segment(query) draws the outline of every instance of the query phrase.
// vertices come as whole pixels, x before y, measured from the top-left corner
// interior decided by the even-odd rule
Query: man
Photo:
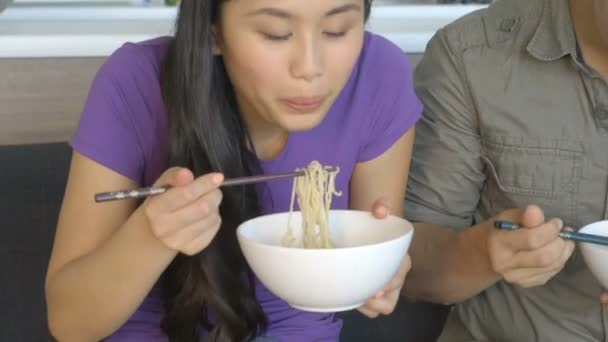
[[[431,41],[415,75],[417,93],[425,105],[424,117],[418,125],[415,151],[411,167],[405,213],[407,219],[418,223],[411,251],[413,267],[406,281],[405,296],[444,303],[455,303],[439,341],[605,341],[608,337],[608,312],[598,299],[603,289],[590,272],[574,243],[558,238],[559,229],[578,228],[608,216],[608,0],[499,0],[485,9],[464,17],[439,31]],[[493,227],[497,219],[516,222],[523,227],[515,231],[502,231]]]
[[[0,13],[13,1],[11,0],[0,0]]]

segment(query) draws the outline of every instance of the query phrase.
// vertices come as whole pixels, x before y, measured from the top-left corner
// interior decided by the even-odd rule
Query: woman
[[[257,215],[288,210],[292,180],[273,181],[263,186],[217,188],[225,178],[290,171],[314,161],[342,168],[335,185],[344,195],[334,200],[334,208],[369,209],[382,198],[384,205],[376,205],[376,215],[386,215],[388,208],[401,214],[416,119],[420,117],[421,107],[413,92],[409,67],[403,53],[388,41],[363,31],[372,3],[368,0],[183,0],[174,38],[164,37],[137,44],[126,44],[112,55],[97,74],[72,143],[74,154],[47,278],[48,319],[51,331],[60,341],[196,341],[201,338],[220,341],[242,341],[261,337],[281,341],[337,341],[342,323],[332,314],[302,312],[292,308],[268,291],[248,270],[234,235],[237,224]],[[153,185],[170,184],[171,190],[141,202],[129,201],[95,204],[91,199],[96,192]],[[392,312],[409,266],[407,257],[399,272],[383,291],[359,309],[370,317]]]

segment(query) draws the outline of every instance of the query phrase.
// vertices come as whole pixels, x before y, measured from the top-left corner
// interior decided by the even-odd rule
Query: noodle
[[[282,246],[295,247],[296,240],[293,234],[291,223],[291,215],[293,211],[296,195],[302,216],[302,239],[304,248],[333,248],[334,246],[329,235],[329,212],[333,195],[341,196],[341,192],[337,192],[335,188],[335,179],[339,169],[330,171],[325,168],[317,161],[312,161],[306,169],[303,169],[305,176],[295,177],[293,185],[288,222],[288,229],[282,241]]]

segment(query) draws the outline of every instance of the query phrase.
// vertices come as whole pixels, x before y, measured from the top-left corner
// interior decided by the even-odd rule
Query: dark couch
[[[47,331],[44,301],[44,278],[54,235],[55,226],[66,179],[69,161],[70,151],[66,144],[50,144],[26,146],[0,146],[0,180],[4,192],[0,196],[0,230],[2,234],[0,241],[0,342],[42,342],[51,340]]]
[[[11,146],[0,146],[0,180],[3,192],[0,196],[0,230],[2,234],[0,241],[0,342],[37,342],[52,341],[47,331],[44,297],[44,277],[53,240],[55,227],[67,176],[71,150],[65,143],[52,144]],[[340,314],[346,320],[341,341],[350,342],[368,341],[387,342],[423,342],[435,340],[443,325],[447,311],[444,307],[419,303],[413,304],[403,302],[393,315],[373,320],[367,319],[355,311]]]

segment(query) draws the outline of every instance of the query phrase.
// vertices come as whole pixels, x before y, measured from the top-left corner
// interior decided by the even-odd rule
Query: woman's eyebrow
[[[283,19],[290,19],[294,16],[287,11],[281,9],[269,7],[265,7],[253,11],[247,14],[247,16],[267,15]],[[326,12],[325,16],[328,17],[347,12],[354,11],[361,12],[361,6],[357,4],[350,4],[346,4],[332,9]]]

